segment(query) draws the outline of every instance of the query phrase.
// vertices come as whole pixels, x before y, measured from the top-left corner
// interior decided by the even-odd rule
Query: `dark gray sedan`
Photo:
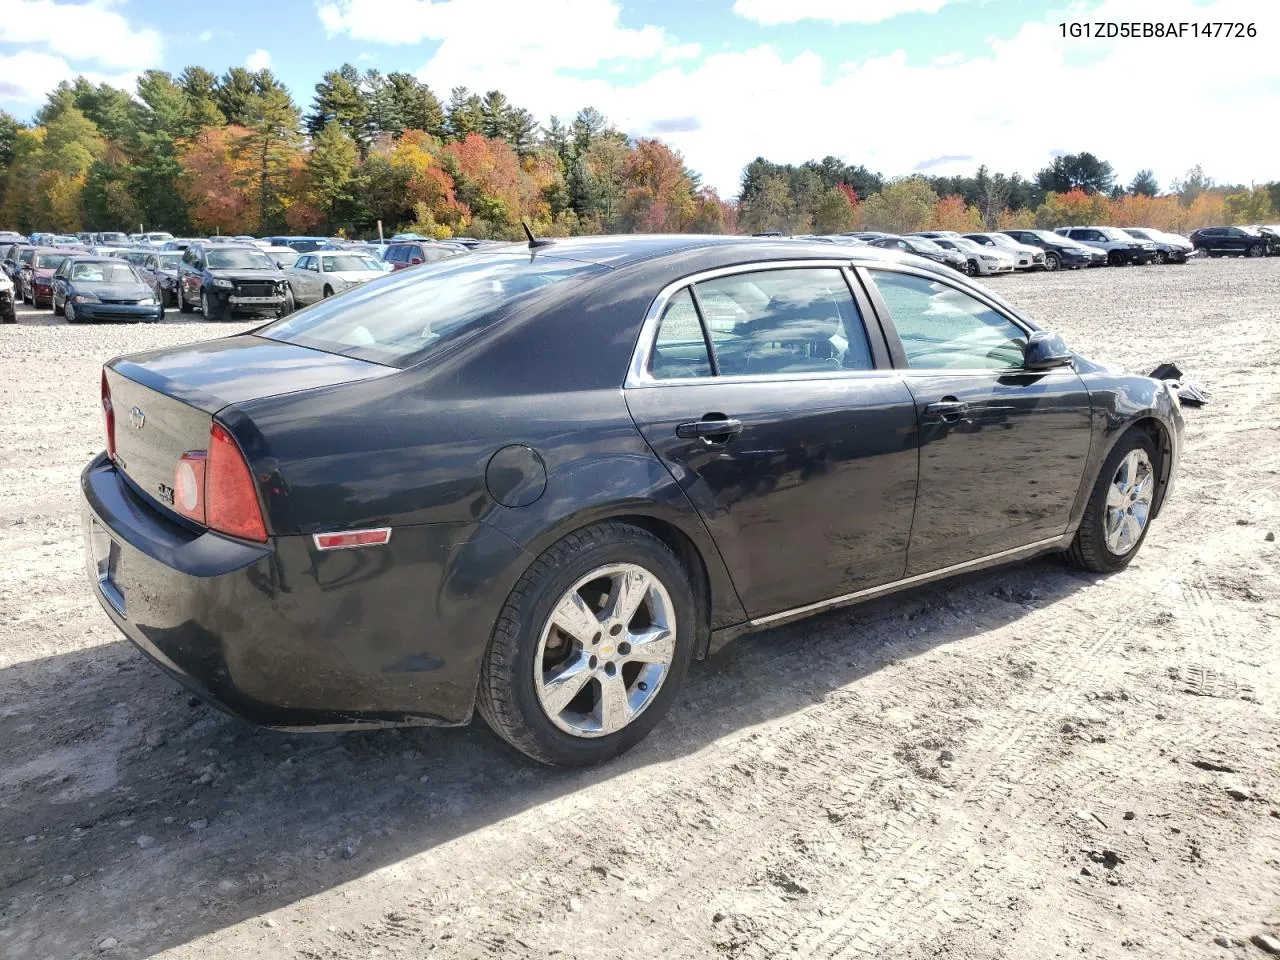
[[[114,320],[141,321],[160,321],[164,315],[163,305],[158,302],[153,288],[137,271],[133,265],[117,258],[72,256],[65,259],[53,276],[53,307],[55,314],[63,315],[69,323]]]

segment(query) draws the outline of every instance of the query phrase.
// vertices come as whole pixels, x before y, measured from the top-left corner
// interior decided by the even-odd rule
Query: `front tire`
[[[1138,552],[1148,532],[1158,480],[1157,472],[1159,460],[1155,444],[1148,434],[1140,430],[1131,430],[1116,445],[1100,471],[1081,522],[1067,556],[1076,565],[1094,573],[1111,573],[1124,569]]]
[[[1264,256],[1265,252],[1263,245],[1259,244],[1252,244],[1247,251],[1247,257],[1256,258]]]
[[[1157,251],[1154,260],[1158,265],[1165,265],[1169,263],[1169,255],[1164,251]]]
[[[1109,252],[1108,257],[1108,265],[1114,267],[1125,266],[1125,259],[1123,255],[1117,251],[1114,250]]]
[[[1060,266],[1060,259],[1057,253],[1051,252],[1045,253],[1044,269],[1049,272],[1054,272],[1058,270]]]
[[[177,301],[177,305],[180,313],[187,314],[191,313],[193,309],[192,305],[187,302],[184,297],[182,284],[179,282],[176,293]]]
[[[200,311],[205,321],[210,322],[215,322],[221,318],[211,304],[207,291],[201,290]]]
[[[79,318],[75,315],[73,304],[69,301],[64,304],[64,317],[69,324],[75,324],[80,322]]]
[[[980,268],[978,262],[972,259],[969,259],[966,264],[966,274],[970,277],[975,277],[980,275]]]
[[[646,531],[622,522],[606,522],[572,533],[548,548],[520,578],[501,611],[481,670],[477,706],[488,725],[512,746],[534,759],[551,765],[582,766],[609,760],[634,746],[661,720],[684,679],[691,658],[697,621],[694,593],[687,571],[664,543]]]

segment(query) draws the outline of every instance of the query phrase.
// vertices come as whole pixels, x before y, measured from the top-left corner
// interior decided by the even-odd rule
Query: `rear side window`
[[[403,261],[403,247],[399,245],[394,244],[388,247],[384,255],[384,261],[398,263]]]
[[[670,299],[665,309],[659,327],[651,367],[652,375],[658,379],[675,379],[693,377],[708,377],[712,375],[712,368],[706,342],[690,290],[686,287]]]
[[[1022,329],[978,299],[939,281],[915,275],[872,269],[872,275],[901,339],[910,369],[1021,369],[1026,335]]]
[[[521,302],[553,285],[582,280],[608,271],[604,266],[541,255],[531,258],[526,254],[494,254],[450,259],[378,278],[337,298],[327,298],[258,332],[260,336],[399,367],[409,366],[434,351],[517,309]]]
[[[869,344],[861,316],[841,270],[837,268],[796,268],[744,273],[697,283],[696,290],[720,376],[738,376],[874,369]]]

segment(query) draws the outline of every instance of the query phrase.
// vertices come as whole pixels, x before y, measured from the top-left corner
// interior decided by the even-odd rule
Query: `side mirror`
[[[422,258],[418,257],[414,257],[410,260],[411,265],[417,265],[423,262]]]
[[[1044,371],[1070,365],[1073,359],[1073,355],[1060,335],[1046,331],[1036,331],[1031,334],[1023,350],[1023,368],[1030,371]]]

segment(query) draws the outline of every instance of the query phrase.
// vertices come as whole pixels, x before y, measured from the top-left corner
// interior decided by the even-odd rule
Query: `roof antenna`
[[[528,245],[531,250],[540,247],[552,245],[555,241],[551,239],[540,239],[536,238],[529,225],[525,219],[520,222],[528,239]]]

